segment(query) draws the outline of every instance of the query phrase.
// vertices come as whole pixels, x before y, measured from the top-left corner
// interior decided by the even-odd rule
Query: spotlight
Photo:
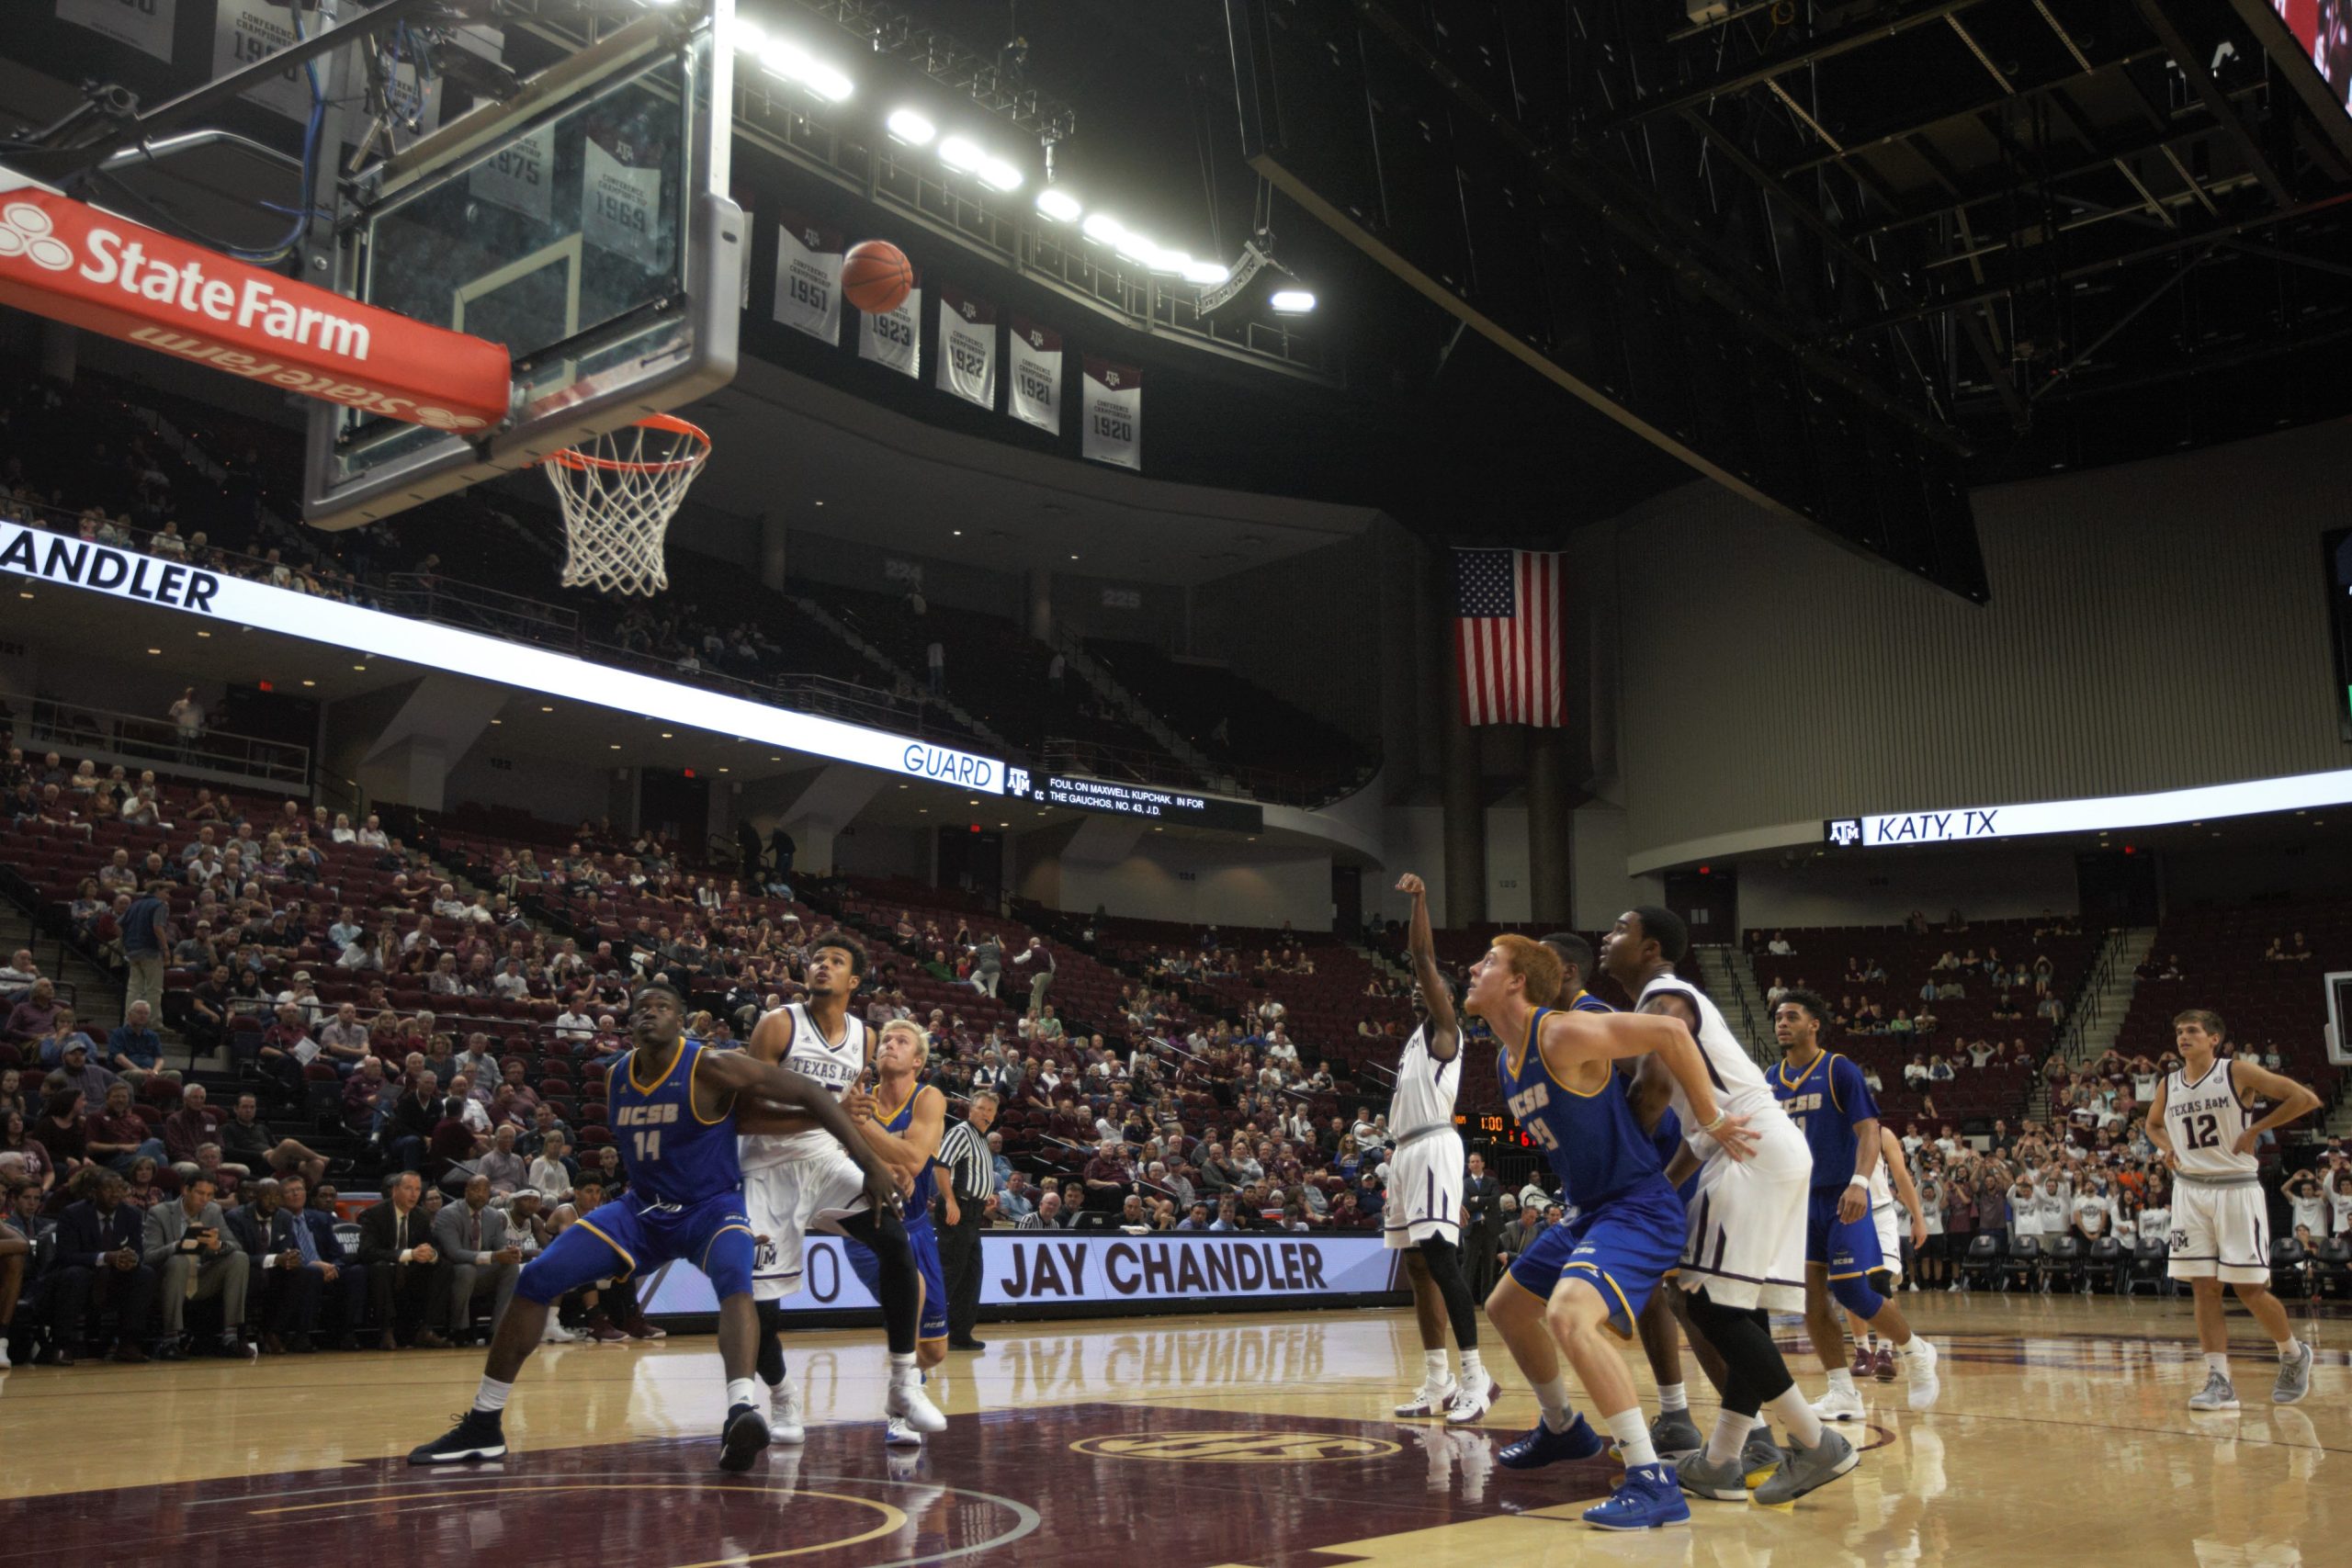
[[[1181,276],[1186,268],[1193,265],[1193,258],[1186,253],[1172,249],[1154,247],[1151,254],[1146,258],[1146,263],[1153,272],[1170,276]]]
[[[1182,268],[1182,275],[1187,282],[1205,287],[1219,285],[1227,281],[1231,275],[1229,267],[1213,261],[1188,261]]]
[[[1298,288],[1276,290],[1269,299],[1270,308],[1277,314],[1301,315],[1312,312],[1317,305],[1316,296],[1308,290]]]
[[[887,130],[892,138],[905,144],[918,147],[927,145],[935,134],[935,127],[922,116],[910,109],[901,108],[891,112],[886,122]]]
[[[1024,178],[1022,171],[1007,161],[1000,158],[989,157],[983,160],[979,172],[983,181],[993,188],[1002,191],[1010,191],[1019,188]]]
[[[764,28],[755,22],[739,17],[735,23],[733,37],[734,47],[739,51],[757,57],[764,53],[768,41]]]
[[[1055,187],[1048,187],[1040,191],[1035,200],[1036,209],[1047,219],[1058,221],[1076,221],[1082,214],[1082,205],[1066,192]]]
[[[775,76],[798,84],[821,99],[834,103],[850,97],[854,86],[842,72],[812,57],[801,45],[779,39],[769,42],[758,57],[763,70]]]
[[[1114,251],[1123,258],[1148,265],[1159,251],[1159,247],[1148,238],[1131,231],[1123,231],[1110,243]]]
[[[959,172],[978,172],[986,156],[974,143],[962,136],[949,136],[939,142],[937,152],[942,164]]]
[[[1106,245],[1114,244],[1126,233],[1124,226],[1110,215],[1098,211],[1086,217],[1081,226],[1081,232],[1089,239]]]

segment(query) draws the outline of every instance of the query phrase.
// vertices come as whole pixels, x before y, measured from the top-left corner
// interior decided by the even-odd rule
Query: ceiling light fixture
[[[1276,290],[1269,299],[1270,307],[1276,314],[1299,315],[1310,313],[1316,309],[1317,298],[1311,291],[1300,288]]]
[[[984,159],[978,172],[983,182],[1000,191],[1012,191],[1019,188],[1025,181],[1022,171],[1010,162],[1001,158],[990,156]]]
[[[1058,221],[1075,221],[1082,216],[1082,206],[1074,197],[1057,187],[1048,186],[1040,191],[1035,199],[1035,207],[1040,213],[1049,220]]]
[[[886,128],[892,138],[908,145],[920,147],[930,144],[936,133],[934,125],[922,116],[910,109],[901,108],[894,111],[887,118]]]
[[[968,139],[959,135],[946,137],[939,142],[937,152],[941,162],[950,168],[959,172],[971,173],[978,170],[987,155]]]

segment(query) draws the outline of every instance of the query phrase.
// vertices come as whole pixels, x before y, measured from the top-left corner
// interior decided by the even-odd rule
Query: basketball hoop
[[[663,547],[667,525],[712,451],[709,436],[697,426],[669,414],[655,414],[551,455],[543,461],[565,518],[569,547],[560,584],[623,595],[657,593],[668,588]]]

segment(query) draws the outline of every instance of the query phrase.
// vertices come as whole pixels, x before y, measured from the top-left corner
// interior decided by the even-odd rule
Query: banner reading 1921
[[[1382,1296],[1401,1289],[1394,1253],[1377,1235],[1270,1232],[1250,1234],[989,1231],[981,1234],[981,1305],[1010,1308],[1055,1305],[1164,1305],[1170,1310],[1218,1300]],[[863,1310],[879,1306],[843,1258],[837,1238],[811,1236],[807,1242],[803,1289],[779,1303],[787,1311]],[[647,1313],[680,1315],[715,1313],[716,1297],[706,1277],[680,1263],[661,1275],[642,1302]]]

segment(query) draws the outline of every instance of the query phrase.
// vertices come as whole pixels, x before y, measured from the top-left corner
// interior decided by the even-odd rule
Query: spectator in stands
[[[52,982],[45,976],[36,976],[29,983],[9,1013],[5,1026],[0,1026],[0,1040],[12,1044],[29,1045],[50,1033],[59,1008]]]
[[[503,1197],[529,1185],[529,1167],[514,1147],[520,1128],[510,1122],[496,1126],[492,1135],[492,1146],[474,1162],[479,1178],[489,1181],[489,1195]]]
[[[428,1348],[446,1348],[450,1342],[438,1331],[447,1305],[449,1267],[432,1243],[430,1223],[420,1203],[423,1185],[415,1171],[401,1169],[386,1181],[384,1201],[370,1207],[360,1218],[359,1261],[366,1267],[373,1314],[383,1327],[378,1348],[386,1350],[399,1349],[398,1331],[404,1325],[413,1325],[413,1346]]]
[[[142,1363],[152,1359],[142,1346],[157,1288],[156,1271],[142,1260],[144,1213],[123,1201],[128,1187],[120,1174],[95,1168],[74,1189],[81,1195],[64,1209],[52,1241],[49,1276],[49,1313],[56,1340],[55,1360],[63,1366],[98,1353],[87,1337],[89,1307],[112,1308],[118,1316],[112,1359]]]
[[[1034,1210],[1026,1216],[1015,1222],[1019,1229],[1049,1230],[1069,1228],[1075,1216],[1064,1214],[1060,1191],[1047,1187],[1038,1194]]]
[[[1044,999],[1055,976],[1056,968],[1053,954],[1041,937],[1032,936],[1025,950],[1012,959],[1013,965],[1023,967],[1029,979],[1030,988],[1029,1014],[1034,1019],[1044,1016]]]
[[[180,761],[187,761],[201,739],[206,724],[205,709],[198,699],[195,687],[190,686],[169,706],[168,716],[175,727]]]
[[[178,1081],[179,1074],[162,1069],[162,1043],[152,1025],[152,1008],[143,1000],[131,1003],[126,1011],[125,1021],[110,1032],[107,1051],[107,1066],[127,1078],[134,1089],[143,1084],[148,1077],[158,1075],[170,1081]]]
[[[96,1053],[85,1035],[74,1032],[62,1039],[62,1061],[46,1081],[60,1081],[85,1097],[94,1103],[102,1103],[109,1089],[119,1080],[116,1075],[93,1060]],[[61,1010],[59,1027],[61,1031],[71,1029],[72,1014]]]
[[[152,1010],[162,1006],[165,960],[174,936],[165,898],[170,885],[162,881],[151,881],[122,919],[121,949],[130,971],[126,1005],[146,1000]]]
[[[220,1127],[220,1140],[225,1158],[252,1171],[267,1173],[297,1170],[313,1184],[324,1179],[328,1165],[326,1158],[296,1139],[277,1137],[259,1117],[256,1097],[250,1092],[240,1093],[232,1119]]]
[[[356,833],[356,840],[358,848],[382,851],[390,848],[390,840],[382,828],[379,817],[371,813],[367,818],[364,827]]]
[[[583,1010],[581,998],[575,997],[567,1001],[563,1011],[554,1020],[553,1032],[558,1039],[571,1042],[592,1039],[597,1032],[596,1021]]]
[[[347,1130],[368,1136],[373,1142],[379,1122],[379,1106],[388,1110],[393,1096],[384,1077],[382,1060],[371,1055],[362,1056],[351,1077],[345,1081],[341,1097],[342,1121]]]
[[[276,1022],[262,1034],[257,1064],[261,1071],[299,1094],[305,1066],[320,1054],[321,1048],[311,1036],[302,1008],[290,1002],[276,1009]]]
[[[133,1106],[131,1086],[119,1080],[106,1090],[102,1110],[86,1120],[85,1150],[87,1157],[127,1174],[139,1160],[158,1161],[166,1156],[164,1145],[153,1135],[148,1122]]]
[[[388,1156],[394,1171],[413,1171],[422,1167],[432,1137],[442,1121],[458,1116],[455,1101],[440,1094],[437,1076],[431,1068],[420,1068],[413,1077],[412,1086],[397,1101],[384,1129],[389,1140]],[[374,1261],[363,1255],[362,1261],[369,1263],[372,1270]]]
[[[142,1261],[156,1271],[160,1309],[158,1356],[174,1360],[186,1354],[182,1340],[185,1306],[190,1302],[220,1298],[223,1326],[217,1342],[220,1352],[233,1359],[249,1358],[255,1352],[242,1337],[249,1280],[250,1258],[244,1251],[231,1243],[212,1178],[198,1169],[181,1170],[179,1201],[159,1204],[146,1212]]]
[[[7,964],[0,966],[0,1000],[12,1006],[25,998],[41,976],[32,953],[28,949],[15,950]]]
[[[575,1183],[576,1173],[568,1156],[569,1139],[563,1133],[548,1133],[542,1139],[527,1168],[526,1186],[546,1195],[550,1202],[560,1202],[569,1195]]]
[[[200,1082],[185,1086],[179,1109],[165,1118],[163,1134],[169,1157],[175,1165],[194,1161],[200,1145],[213,1141],[220,1118],[207,1104],[207,1089]]]

